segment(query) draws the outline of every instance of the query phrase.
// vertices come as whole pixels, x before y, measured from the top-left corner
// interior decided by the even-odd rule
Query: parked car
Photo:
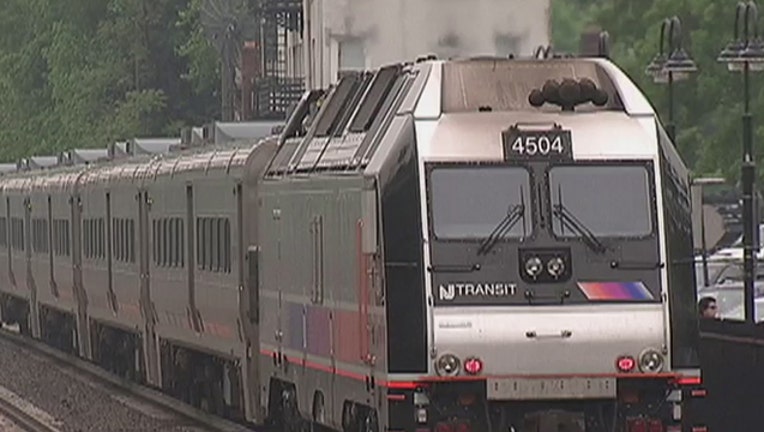
[[[744,274],[742,261],[726,262],[708,279],[712,281],[708,287],[701,286],[698,291],[698,299],[710,295],[716,299],[720,318],[727,319],[743,319],[744,315],[743,296]],[[754,283],[755,304],[764,303],[764,262],[756,262],[756,279]],[[764,318],[764,307],[760,308],[757,305],[757,321]],[[719,261],[712,263],[716,266],[720,265]],[[709,276],[711,273],[711,263],[709,263]]]

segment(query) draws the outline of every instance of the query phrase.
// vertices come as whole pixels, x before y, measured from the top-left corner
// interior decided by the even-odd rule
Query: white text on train
[[[439,300],[452,300],[456,297],[497,297],[514,296],[516,292],[516,284],[512,283],[454,283],[439,286]]]

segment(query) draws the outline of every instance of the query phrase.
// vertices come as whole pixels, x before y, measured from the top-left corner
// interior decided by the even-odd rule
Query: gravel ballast
[[[61,432],[161,432],[203,432],[207,430],[190,424],[189,421],[181,419],[174,414],[153,406],[124,394],[116,394],[104,385],[79,374],[61,367],[54,361],[5,339],[0,338],[0,385],[23,398],[35,407],[45,412],[59,422]]]

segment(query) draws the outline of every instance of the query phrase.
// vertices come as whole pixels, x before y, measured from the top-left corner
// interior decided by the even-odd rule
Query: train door
[[[260,250],[259,246],[252,246],[247,249],[247,254],[246,261],[248,265],[247,283],[246,288],[248,292],[247,316],[249,323],[253,330],[248,341],[247,353],[246,360],[246,369],[247,373],[245,383],[245,392],[248,394],[249,402],[245,401],[246,410],[254,409],[258,409],[261,405],[259,386],[260,369],[259,365],[260,355],[259,330],[260,319],[259,308],[260,270]],[[251,416],[260,420],[255,413],[245,412],[248,418]]]
[[[105,198],[105,205],[106,215],[104,225],[105,223],[105,255],[107,263],[107,303],[112,312],[116,315],[119,311],[119,301],[114,290],[113,265],[113,250],[112,227],[112,214],[111,193],[106,191]]]
[[[52,198],[49,194],[47,197],[47,212],[46,217],[48,221],[47,227],[48,229],[45,234],[48,239],[48,256],[49,268],[50,288],[52,296],[56,299],[58,299],[60,295],[54,271],[54,256],[53,227],[54,223],[53,221]]]
[[[32,336],[37,339],[41,337],[38,307],[37,302],[37,288],[34,282],[33,276],[32,259],[32,251],[31,204],[31,199],[27,196],[24,200],[24,223],[25,239],[28,240],[25,245],[26,277],[27,285],[30,291],[29,306]]]
[[[195,227],[194,198],[193,187],[189,182],[186,187],[186,230],[187,239],[186,239],[188,262],[187,268],[188,288],[188,305],[187,315],[190,319],[192,329],[197,333],[202,332],[201,314],[196,305],[196,293],[195,280],[196,258],[194,254],[195,250],[195,237],[194,239]]]
[[[156,313],[151,301],[150,290],[149,251],[149,217],[148,213],[149,201],[148,191],[139,191],[137,196],[138,204],[138,217],[139,257],[141,280],[140,304],[146,327],[143,351],[145,355],[145,360],[147,375],[146,379],[150,385],[161,387],[161,378],[158,366],[159,362],[158,343],[155,330],[156,322]]]
[[[5,213],[6,219],[5,223],[6,227],[7,245],[7,273],[8,277],[7,281],[3,281],[8,284],[4,289],[11,290],[15,287],[15,279],[13,275],[13,264],[12,266],[13,258],[13,239],[12,235],[11,214],[11,201],[9,197],[6,197],[5,201],[6,201]]]
[[[81,224],[81,199],[79,195],[73,195],[69,198],[71,221],[70,225],[71,253],[73,272],[73,281],[74,291],[78,306],[77,317],[77,326],[78,342],[80,349],[80,355],[87,359],[93,359],[92,353],[91,336],[90,326],[88,325],[87,306],[87,295],[83,287],[82,266],[82,247]]]

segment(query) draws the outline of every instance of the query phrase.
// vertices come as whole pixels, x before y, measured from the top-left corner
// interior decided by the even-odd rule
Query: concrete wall
[[[377,67],[390,63],[413,60],[418,56],[433,53],[440,58],[481,55],[531,55],[536,46],[549,44],[551,38],[550,15],[550,0],[303,0],[305,15],[304,39],[296,43],[301,47],[294,52],[301,52],[308,77],[306,84],[310,88],[320,88],[336,81],[338,71]]]

